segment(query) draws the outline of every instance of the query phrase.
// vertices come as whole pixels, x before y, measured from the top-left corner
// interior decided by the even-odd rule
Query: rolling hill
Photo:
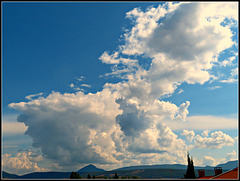
[[[128,170],[146,169],[187,169],[187,165],[177,164],[163,164],[161,165],[144,165],[134,166],[124,167],[113,170],[113,171]],[[234,160],[236,161],[230,161],[226,163],[217,165],[217,166],[204,166],[206,167],[198,166],[194,166],[195,169],[202,169],[213,170],[214,168],[215,167],[222,167],[223,170],[229,170],[237,167],[238,165],[238,160]]]
[[[15,174],[7,173],[9,172],[2,171],[2,178],[18,178],[19,176]]]
[[[95,176],[100,178],[109,177],[113,177],[116,172],[120,177],[130,177],[135,176],[139,178],[182,178],[184,173],[186,172],[187,166],[188,165],[174,164],[152,165],[144,165],[125,167],[120,168],[109,171],[106,171],[95,166],[91,164],[89,165],[84,167],[77,171],[82,177],[82,178],[86,178],[89,173],[91,176],[95,175]],[[35,172],[19,176],[15,174],[11,174],[4,171],[2,171],[2,178],[23,179],[27,179],[31,178],[36,179],[36,178],[43,179],[65,179],[70,177],[71,172]],[[237,167],[238,165],[238,160],[234,160],[236,161],[230,161],[226,163],[217,165],[217,167],[222,167],[223,171],[224,172],[232,169]],[[214,175],[214,167],[209,166],[203,167],[195,166],[195,172],[198,177],[198,169],[205,169],[206,175]]]

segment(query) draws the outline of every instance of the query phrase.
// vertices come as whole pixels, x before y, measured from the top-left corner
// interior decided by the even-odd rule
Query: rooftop
[[[209,180],[216,179],[238,179],[238,167],[237,167],[233,169],[228,171],[215,176],[206,176],[200,177],[197,179],[211,179]]]

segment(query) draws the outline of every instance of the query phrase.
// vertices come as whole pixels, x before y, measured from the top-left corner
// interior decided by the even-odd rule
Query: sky
[[[238,159],[238,2],[205,3],[167,2],[2,2],[2,152],[2,170],[21,175],[38,171],[76,171],[89,164],[108,170],[133,165],[174,164],[187,164],[187,151],[193,158],[194,164],[198,166],[212,166],[229,161]]]

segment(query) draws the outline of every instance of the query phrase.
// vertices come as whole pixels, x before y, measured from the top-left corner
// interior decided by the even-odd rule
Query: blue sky
[[[177,3],[151,2],[147,3],[121,2],[38,3],[16,3],[4,2],[2,8],[2,89],[3,143],[4,169],[10,172],[20,174],[36,171],[57,170],[71,171],[91,163],[106,169],[139,164],[186,163],[186,150],[195,158],[196,165],[215,165],[228,161],[238,159],[238,126],[238,32],[237,3]],[[76,140],[76,145],[62,143],[64,138]],[[28,158],[25,169],[20,167],[26,153]],[[81,150],[85,153],[94,150],[83,158],[76,155]],[[10,165],[11,159],[19,158],[15,165]],[[165,160],[167,156],[172,160]],[[197,12],[202,12],[200,17]],[[46,141],[46,137],[52,138]],[[166,141],[171,144],[165,145]]]
[[[109,66],[101,63],[98,59],[104,50],[114,50],[119,43],[120,35],[124,33],[122,28],[130,26],[130,21],[125,18],[125,12],[139,6],[145,8],[153,4],[145,3],[90,3],[4,3],[3,6],[3,36],[4,40],[3,43],[3,58],[8,60],[3,62],[3,74],[4,78],[3,85],[3,93],[6,92],[9,96],[5,96],[4,107],[17,99],[22,101],[26,95],[42,92],[50,93],[53,90],[63,92],[72,90],[68,86],[80,76],[87,76],[85,83],[95,83],[91,91],[95,92],[102,89],[102,87],[106,81],[104,78],[99,79],[99,76],[111,70]],[[34,74],[34,79],[30,75]],[[7,108],[3,111],[9,111]],[[18,77],[19,81],[15,78]]]

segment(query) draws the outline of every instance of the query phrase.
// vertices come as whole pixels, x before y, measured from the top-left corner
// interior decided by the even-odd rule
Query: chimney
[[[221,174],[222,172],[222,167],[216,167],[214,168],[215,174],[215,176]]]
[[[198,171],[199,177],[205,177],[205,169],[199,169]]]

